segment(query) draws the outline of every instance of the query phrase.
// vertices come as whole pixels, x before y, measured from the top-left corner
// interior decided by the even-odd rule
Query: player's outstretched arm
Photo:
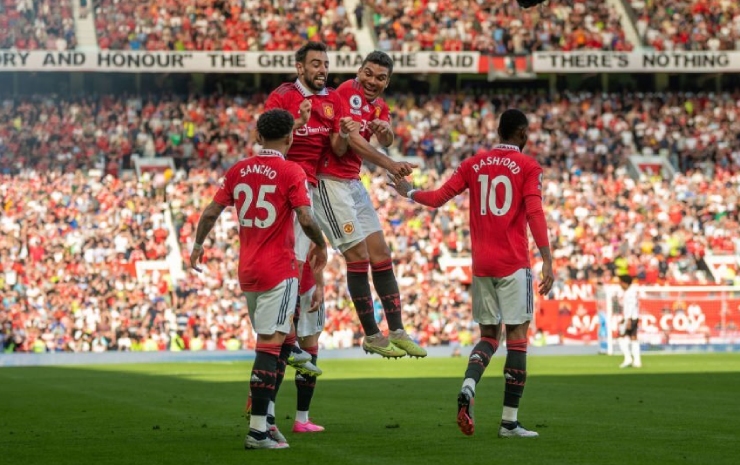
[[[412,184],[402,176],[389,176],[389,185],[395,189],[399,194],[425,206],[437,208],[443,205],[453,198],[466,190],[468,186],[457,170],[441,187],[435,190],[425,191],[413,188]]]
[[[295,208],[296,215],[303,230],[311,241],[316,245],[310,252],[308,259],[311,264],[314,271],[322,271],[326,264],[327,260],[327,245],[321,230],[314,218],[310,207],[306,206]]]
[[[199,262],[202,262],[204,252],[203,248],[203,244],[218,218],[225,208],[225,206],[212,201],[205,209],[200,218],[197,228],[195,242],[190,257],[190,265],[196,272],[201,272],[200,266],[197,266]]]
[[[363,159],[386,170],[393,176],[409,176],[418,165],[407,162],[397,162],[376,149],[357,131],[349,133],[349,144],[353,151]]]

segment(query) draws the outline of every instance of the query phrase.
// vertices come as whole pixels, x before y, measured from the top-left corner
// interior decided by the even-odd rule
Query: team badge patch
[[[375,114],[376,118],[379,118],[381,113],[381,108],[379,107],[375,107]]]
[[[356,110],[360,109],[362,106],[362,98],[358,95],[355,94],[350,97],[349,102],[351,107]]]
[[[343,225],[343,229],[344,233],[349,235],[353,233],[355,230],[355,228],[353,222],[348,222]]]
[[[330,119],[334,117],[334,112],[333,105],[328,103],[324,103],[323,106],[323,110],[325,117],[330,118]]]

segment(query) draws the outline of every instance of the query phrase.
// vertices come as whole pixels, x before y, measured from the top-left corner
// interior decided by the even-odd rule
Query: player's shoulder
[[[519,151],[519,155],[518,159],[521,160],[521,164],[531,169],[537,169],[541,170],[542,169],[540,164],[535,157]]]
[[[342,83],[337,87],[337,91],[342,93],[349,92],[360,89],[359,84],[359,82],[355,79],[348,79]]]
[[[374,101],[374,105],[382,109],[389,109],[389,106],[387,102],[381,97],[377,97]]]
[[[283,96],[287,95],[292,92],[296,90],[296,87],[294,82],[285,82],[276,88],[273,92],[273,94]]]

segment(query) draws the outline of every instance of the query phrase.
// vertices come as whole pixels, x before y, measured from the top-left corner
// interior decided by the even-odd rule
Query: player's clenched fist
[[[310,99],[306,99],[301,102],[299,109],[299,116],[298,120],[300,123],[300,125],[304,125],[308,123],[310,117],[312,106]]]
[[[391,133],[391,127],[389,122],[378,119],[376,119],[368,123],[368,127],[372,133],[381,136],[385,136]]]
[[[359,130],[360,126],[359,122],[355,121],[350,117],[344,117],[340,119],[340,126],[342,133],[349,134]]]

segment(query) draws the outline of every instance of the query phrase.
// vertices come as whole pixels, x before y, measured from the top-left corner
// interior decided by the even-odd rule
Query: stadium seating
[[[709,50],[713,51],[724,50],[740,50],[740,7],[737,2],[726,0],[692,0],[688,1],[668,0],[635,0],[630,3],[638,18],[637,23],[638,31],[643,38],[645,44],[653,47],[658,50],[683,50],[690,51]]]
[[[341,0],[305,0],[294,2],[257,0],[230,2],[211,0],[199,0],[192,2],[182,2],[175,0],[140,0],[132,2],[113,0],[95,0],[95,24],[100,48],[115,50],[209,50],[237,51],[274,50],[295,50],[308,39],[324,41],[333,50],[356,50],[356,45]]]
[[[76,0],[0,0],[0,49],[39,50],[70,50],[75,48],[75,24],[72,12],[71,2]]]
[[[188,343],[198,337],[206,350],[225,350],[227,340],[237,339],[241,348],[254,348],[255,340],[236,278],[238,253],[234,212],[228,209],[206,243],[205,274],[189,273],[171,289],[162,273],[149,273],[144,281],[132,278],[136,262],[161,259],[178,250],[167,248],[171,230],[178,242],[182,259],[187,261],[199,215],[211,199],[223,171],[242,155],[251,155],[255,141],[251,135],[264,96],[195,98],[180,101],[171,97],[132,99],[107,97],[73,100],[43,98],[17,99],[0,106],[0,262],[0,335],[9,350],[30,350],[39,337],[49,350],[167,350],[172,333],[180,330]],[[700,271],[702,255],[737,251],[738,212],[734,208],[740,183],[740,143],[737,113],[739,95],[664,94],[600,95],[568,93],[551,97],[449,94],[430,98],[404,94],[390,96],[399,150],[423,158],[427,168],[414,176],[415,184],[428,188],[439,185],[463,159],[496,142],[496,117],[503,107],[516,106],[528,112],[531,122],[529,152],[546,166],[545,207],[555,252],[556,286],[576,280],[596,282],[609,278],[619,266],[648,283],[700,283],[707,279]],[[467,287],[446,275],[439,267],[440,256],[470,253],[465,196],[436,211],[427,210],[386,190],[382,175],[362,174],[377,209],[393,254],[410,334],[426,345],[469,344],[476,336]],[[347,293],[343,258],[332,252],[326,272],[327,329],[320,342],[326,348],[357,346],[362,334]],[[655,179],[631,180],[624,168],[626,156],[632,152],[663,153],[683,172],[671,184]],[[173,156],[179,169],[169,186],[155,175],[136,179],[126,174],[132,153]]]
[[[633,45],[626,42],[619,15],[604,2],[593,0],[570,2],[553,0],[540,7],[523,11],[514,0],[495,0],[477,1],[469,0],[411,1],[381,1],[368,3],[368,8],[372,9],[375,30],[380,48],[384,50],[416,51],[421,50],[442,50],[449,51],[476,50],[493,54],[520,54],[535,51],[566,50],[631,50]]]

